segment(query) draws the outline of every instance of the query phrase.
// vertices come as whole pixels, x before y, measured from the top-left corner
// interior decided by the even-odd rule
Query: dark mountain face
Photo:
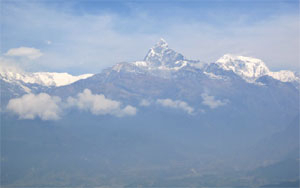
[[[62,118],[56,121],[28,120],[19,119],[7,111],[1,112],[1,163],[3,167],[1,179],[3,185],[21,186],[139,186],[256,186],[279,183],[286,181],[295,181],[295,168],[291,169],[292,164],[298,164],[297,152],[299,148],[299,91],[293,82],[283,82],[267,75],[261,76],[254,81],[250,81],[233,71],[222,68],[218,63],[205,64],[198,61],[193,61],[170,49],[165,41],[161,41],[151,49],[143,61],[130,63],[120,63],[93,76],[65,86],[51,88],[35,85],[25,85],[34,93],[44,92],[52,96],[59,96],[63,103],[67,103],[69,97],[75,98],[86,89],[90,90],[93,96],[102,94],[109,99],[119,101],[124,105],[130,105],[138,108],[135,116],[116,117],[112,115],[91,114],[88,110],[82,110],[75,108],[63,108]],[[13,85],[1,80],[1,102],[6,105],[10,99],[26,94],[20,85]],[[291,175],[271,174],[272,169],[279,171],[283,169]],[[273,178],[280,176],[278,182]]]

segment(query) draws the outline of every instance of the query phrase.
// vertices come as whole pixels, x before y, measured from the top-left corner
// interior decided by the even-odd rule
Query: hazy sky
[[[1,58],[17,64],[30,71],[48,71],[69,72],[75,74],[101,72],[102,69],[122,61],[129,61],[142,60],[150,47],[162,37],[169,43],[169,47],[181,53],[190,59],[197,59],[206,62],[215,61],[224,54],[229,53],[255,57],[262,59],[271,70],[286,69],[298,70],[299,64],[299,1],[278,1],[274,0],[262,1],[239,1],[235,0],[227,1],[166,0],[158,1],[141,0],[127,1],[116,0],[110,1],[93,0],[83,1],[66,1],[50,0],[46,1],[30,0],[25,1],[17,0],[1,0]]]

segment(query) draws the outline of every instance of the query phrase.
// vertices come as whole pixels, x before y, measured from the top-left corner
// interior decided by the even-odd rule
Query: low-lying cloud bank
[[[137,108],[130,105],[123,106],[121,102],[114,100],[106,98],[103,94],[93,94],[90,89],[85,89],[83,92],[79,93],[74,97],[68,97],[66,101],[62,101],[60,97],[55,96],[51,96],[45,93],[35,94],[26,94],[19,98],[11,99],[7,106],[7,110],[19,116],[20,119],[32,119],[39,118],[43,120],[56,120],[60,119],[63,110],[70,108],[76,108],[80,110],[87,111],[95,115],[110,115],[118,117],[130,116],[134,116],[137,112]],[[148,107],[152,104],[156,104],[164,107],[182,110],[183,111],[191,115],[195,114],[195,109],[185,102],[180,100],[174,100],[168,98],[164,99],[159,99],[152,101],[144,99],[140,102],[140,106]],[[201,96],[203,101],[202,100],[202,104],[207,106],[212,109],[218,108],[218,107],[226,105],[229,101],[227,99],[223,100],[219,100],[212,96],[207,93],[203,93]]]
[[[188,114],[192,114],[194,112],[194,108],[190,106],[185,102],[184,101],[176,100],[175,101],[171,99],[167,98],[168,99],[159,99],[155,102],[158,102],[156,103],[162,105],[162,106],[171,108],[180,109],[188,113]]]
[[[212,109],[218,108],[218,107],[226,105],[229,101],[227,100],[218,100],[214,98],[216,97],[208,95],[207,93],[203,93],[201,96],[203,100],[202,104],[203,104],[211,108]]]
[[[113,115],[119,117],[121,117],[129,115],[135,115],[137,110],[135,107],[129,105],[125,106],[127,107],[121,108],[121,103],[118,101],[107,99],[104,95],[100,94],[100,95],[96,94],[92,94],[92,93],[89,89],[85,89],[83,92],[78,94],[76,98],[70,97],[67,100],[67,102],[68,106],[72,106],[76,107],[81,110],[91,111],[90,112],[95,115],[108,115],[106,114]]]
[[[74,107],[80,110],[85,110],[90,112],[95,115],[111,115],[119,117],[128,116],[132,116],[136,114],[137,110],[135,107],[128,105],[122,108],[121,102],[109,99],[108,99],[103,95],[93,94],[89,89],[85,89],[82,93],[80,93],[75,97],[69,97],[66,102],[62,102],[61,98],[56,96],[51,96],[45,93],[36,94],[26,94],[19,98],[11,99],[7,106],[7,110],[12,112],[19,116],[20,119],[32,119],[39,118],[43,120],[58,120],[61,116],[61,112],[65,109]]]
[[[38,117],[43,120],[57,120],[60,118],[61,108],[60,106],[61,100],[60,98],[55,96],[53,97],[45,93],[41,93],[37,95],[33,94],[26,94],[19,98],[11,99],[8,104],[7,107],[8,110],[18,115],[20,119],[33,119],[37,117]]]

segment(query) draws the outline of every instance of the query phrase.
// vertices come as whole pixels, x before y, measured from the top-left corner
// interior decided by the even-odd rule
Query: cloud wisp
[[[41,93],[36,95],[34,94],[26,94],[19,98],[11,99],[8,104],[7,107],[8,110],[18,115],[20,119],[34,119],[37,117],[43,120],[56,120],[60,119],[61,108],[60,105],[61,100],[59,97],[53,96],[53,97],[45,93]]]
[[[173,100],[168,98],[166,99],[157,99],[156,103],[165,107],[177,109],[180,109],[184,111],[189,114],[193,114],[194,110],[194,108],[188,105],[186,102],[178,100]]]
[[[13,48],[8,50],[7,53],[5,53],[6,56],[19,57],[25,57],[31,60],[37,59],[38,58],[42,56],[44,54],[42,53],[41,53],[39,49],[26,47],[20,47],[18,48]]]
[[[214,98],[216,97],[208,95],[207,93],[203,93],[201,96],[203,100],[202,103],[203,104],[207,106],[212,109],[218,108],[218,107],[226,105],[229,101],[227,100],[219,100]]]
[[[151,105],[151,101],[144,99],[142,99],[139,104],[141,106],[146,107]]]

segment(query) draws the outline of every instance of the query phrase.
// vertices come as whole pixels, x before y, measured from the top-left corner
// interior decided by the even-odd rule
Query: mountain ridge
[[[57,87],[67,85],[77,81],[81,79],[85,79],[89,77],[93,76],[93,74],[84,74],[76,76],[70,74],[65,72],[64,73],[52,72],[26,72],[20,69],[17,69],[8,67],[0,66],[0,78],[5,81],[8,82],[17,84],[22,85],[22,83],[29,84],[36,84],[48,87]]]
[[[263,61],[257,58],[226,54],[220,58],[215,62],[209,63],[205,63],[198,60],[191,60],[187,59],[181,54],[169,48],[168,42],[161,38],[148,52],[144,59],[145,60],[126,63],[118,63],[110,68],[120,73],[121,70],[131,72],[148,72],[156,76],[165,77],[169,77],[172,73],[184,68],[188,67],[192,69],[200,70],[205,74],[212,78],[223,79],[222,75],[218,75],[212,71],[208,71],[213,64],[216,64],[217,66],[225,71],[232,71],[246,81],[250,83],[255,83],[257,79],[263,76],[269,76],[282,82],[293,82],[300,83],[299,74],[288,70],[282,70],[275,72],[270,71]],[[31,84],[36,84],[48,87],[56,87],[68,85],[82,79],[85,79],[94,75],[95,74],[84,74],[76,76],[66,73],[44,72],[35,72],[33,73],[21,71],[14,71],[17,69],[10,69],[4,66],[0,66],[0,78],[5,81],[17,83],[23,87],[22,83]],[[29,92],[29,89],[25,89],[26,92]]]

